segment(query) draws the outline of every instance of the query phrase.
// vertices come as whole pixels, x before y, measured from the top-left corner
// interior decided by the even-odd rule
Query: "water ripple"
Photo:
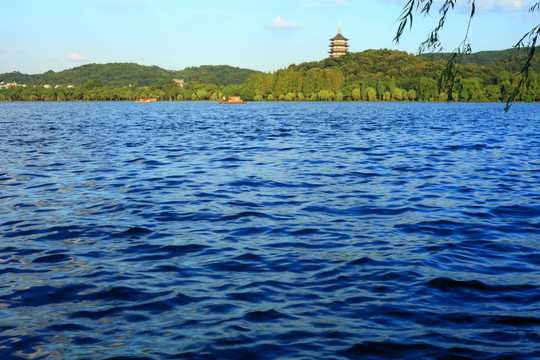
[[[536,104],[516,104],[508,115],[497,104],[259,103],[234,108],[210,103],[158,103],[147,106],[129,103],[0,103],[0,358],[4,359],[96,359],[327,359],[535,359],[540,357],[540,140],[539,110]]]

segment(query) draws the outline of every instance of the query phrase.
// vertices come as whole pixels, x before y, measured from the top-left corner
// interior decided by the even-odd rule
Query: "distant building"
[[[345,38],[341,33],[341,30],[340,23],[338,23],[338,34],[334,37],[330,39],[331,43],[329,52],[331,57],[333,58],[337,58],[341,56],[346,55],[348,52],[348,43],[347,43],[349,39]]]
[[[9,83],[0,82],[0,88],[4,88],[17,87],[26,87],[26,84],[19,84],[15,82]]]
[[[183,88],[185,85],[184,79],[173,79],[173,80],[179,87]]]

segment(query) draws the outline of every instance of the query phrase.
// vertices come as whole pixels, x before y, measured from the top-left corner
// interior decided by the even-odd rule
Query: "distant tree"
[[[392,93],[392,98],[395,100],[400,101],[404,100],[404,95],[405,91],[403,89],[396,87]]]
[[[501,90],[499,85],[487,85],[484,90],[485,94],[489,101],[495,102],[496,101],[500,101],[502,94],[501,95]]]
[[[459,99],[463,101],[468,101],[472,100],[472,96],[481,88],[479,81],[475,79],[462,79],[459,84],[460,91],[459,92]]]
[[[196,92],[197,99],[198,98],[200,100],[207,100],[208,98],[208,92],[206,90],[202,89],[201,89]]]
[[[368,101],[372,102],[377,100],[377,92],[375,88],[371,87],[367,87],[366,91],[367,95]]]
[[[361,98],[362,100],[366,100],[367,98],[367,87],[365,83],[362,83],[360,89],[361,94]]]
[[[354,88],[352,92],[352,96],[355,101],[358,101],[361,97],[361,93],[360,88]]]
[[[407,94],[408,99],[412,101],[416,101],[415,100],[417,96],[416,91],[414,89],[410,89]]]
[[[290,92],[285,95],[285,100],[287,101],[291,101],[295,100],[296,96],[294,93]]]
[[[489,101],[485,94],[483,90],[479,88],[480,89],[475,90],[471,96],[470,101],[473,102],[487,102]]]
[[[89,79],[84,86],[84,89],[87,90],[93,89],[99,87],[100,87],[100,82],[96,79]]]
[[[386,89],[386,87],[385,83],[381,80],[379,80],[376,85],[376,89],[379,100],[382,100],[383,95]]]
[[[287,90],[287,86],[285,78],[281,73],[278,73],[276,80],[276,83],[274,87],[274,91],[275,95],[280,96],[285,94]]]
[[[392,98],[394,98],[394,95],[396,91],[397,85],[396,87],[396,82],[394,77],[392,77],[388,85],[388,89],[390,93]],[[394,68],[393,70],[395,70]]]
[[[420,77],[418,86],[417,90],[417,94],[418,98],[425,101],[429,101],[430,99],[434,99],[437,97],[438,91],[437,81],[431,78],[424,77]]]

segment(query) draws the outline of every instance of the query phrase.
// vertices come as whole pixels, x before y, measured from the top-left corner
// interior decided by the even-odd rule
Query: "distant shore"
[[[397,103],[395,104],[402,103],[406,104],[409,103],[460,103],[482,103],[503,104],[507,101],[469,101],[465,102],[461,101],[445,101],[441,100],[435,101],[414,101],[410,100],[400,101],[393,101],[377,100],[373,101],[365,100],[352,100],[348,99],[340,100],[311,100],[307,99],[302,101],[298,100],[250,100],[249,103]],[[34,103],[38,104],[53,103],[141,103],[134,100],[0,100],[0,103]],[[214,103],[219,104],[219,101],[209,100],[159,100],[151,103],[201,103]],[[538,104],[540,102],[536,101],[524,102],[526,101],[517,101],[514,103],[533,104]]]
[[[239,95],[247,101],[338,101],[445,102],[449,100],[461,102],[505,102],[513,95],[521,80],[518,70],[523,66],[524,58],[512,52],[499,52],[486,56],[476,55],[455,69],[455,80],[448,84],[441,80],[441,75],[446,65],[444,61],[409,54],[405,52],[383,49],[351,53],[336,59],[331,58],[289,66],[288,68],[266,73],[228,67],[204,67],[173,72],[153,67],[144,67],[134,64],[100,64],[87,65],[57,73],[51,72],[33,76],[18,73],[0,74],[0,101],[133,101],[143,98],[156,98],[162,101],[217,101],[225,96]],[[528,79],[519,90],[515,102],[540,102],[540,59],[535,58],[531,64]]]

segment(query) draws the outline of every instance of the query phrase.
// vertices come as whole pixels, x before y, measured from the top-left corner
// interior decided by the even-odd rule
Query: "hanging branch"
[[[530,80],[530,67],[536,51],[536,45],[540,32],[540,24],[532,29],[521,38],[513,47],[520,49],[524,47],[528,50],[526,61],[522,68],[518,74],[519,80],[518,85],[508,99],[504,111],[508,112],[516,97],[525,90],[527,84]],[[536,2],[529,10],[531,13],[540,10],[540,2]]]
[[[440,91],[446,92],[451,100],[456,86],[459,83],[460,77],[459,65],[462,61],[463,55],[472,53],[472,51],[468,36],[472,20],[475,13],[475,0],[468,0],[471,5],[471,11],[464,39],[463,41],[452,53],[446,64],[445,68],[442,72],[438,82]],[[526,61],[518,75],[520,79],[513,93],[508,99],[505,108],[506,113],[519,94],[523,93],[527,84],[530,80],[530,69],[540,35],[540,24],[532,29],[521,38],[513,47],[518,48],[526,47],[528,51]],[[393,41],[398,44],[407,25],[412,29],[413,17],[413,13],[419,9],[422,4],[424,5],[420,11],[420,14],[429,15],[431,8],[433,4],[433,0],[408,0],[399,18],[400,23]],[[442,50],[442,45],[439,38],[439,33],[442,29],[446,21],[449,10],[453,10],[458,0],[445,0],[440,10],[440,16],[438,24],[425,41],[420,45],[419,52],[421,53],[427,50],[434,52]],[[536,11],[540,11],[540,1],[537,1],[529,10],[532,14]]]
[[[471,7],[471,12],[464,39],[460,45],[453,51],[445,66],[439,78],[438,83],[440,91],[447,93],[450,100],[453,98],[453,93],[461,77],[459,66],[462,62],[463,54],[471,54],[471,48],[468,36],[471,23],[475,13],[475,0],[469,0]],[[433,52],[442,50],[442,45],[440,41],[439,33],[443,28],[450,10],[453,10],[458,0],[445,0],[439,11],[440,17],[437,25],[424,42],[419,46],[419,54],[428,51]],[[404,9],[400,17],[400,23],[395,37],[394,42],[398,43],[407,25],[412,29],[413,12],[418,10],[423,3],[424,5],[420,13],[428,16],[433,4],[433,0],[409,0]]]
[[[451,56],[447,61],[446,65],[441,74],[438,82],[440,91],[444,92],[448,95],[448,99],[452,101],[454,91],[461,78],[461,73],[459,70],[459,65],[463,62],[463,55],[472,53],[472,49],[469,40],[468,36],[472,20],[475,13],[475,4],[474,0],[470,0],[471,6],[471,11],[464,39],[460,45],[453,51]],[[445,8],[444,17],[449,8]]]

